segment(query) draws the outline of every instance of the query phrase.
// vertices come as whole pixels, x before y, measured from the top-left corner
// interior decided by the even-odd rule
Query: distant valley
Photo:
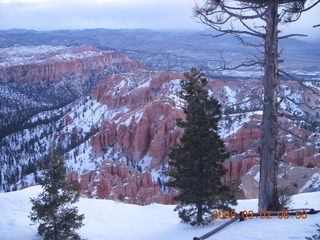
[[[261,75],[260,69],[252,69],[222,72],[212,71],[222,66],[221,55],[232,66],[238,64],[241,60],[248,59],[253,59],[260,56],[254,48],[243,46],[238,40],[231,36],[218,38],[213,38],[208,35],[215,33],[208,31],[154,31],[142,29],[133,30],[125,29],[114,30],[106,29],[68,30],[49,31],[45,32],[29,30],[17,30],[0,31],[0,47],[8,47],[16,45],[30,46],[37,45],[53,45],[76,46],[87,44],[103,50],[114,50],[119,51],[153,69],[160,70],[187,71],[194,67],[203,69],[208,75],[222,77],[226,79],[255,78]],[[285,61],[281,66],[287,71],[307,80],[320,80],[320,42],[305,42],[303,38],[298,39],[289,39],[280,41],[280,46],[282,53],[281,59]],[[256,43],[256,40],[248,38],[247,41]]]
[[[154,202],[170,204],[175,191],[166,187],[168,166],[168,150],[178,143],[184,131],[176,126],[176,118],[185,118],[182,109],[184,102],[179,97],[180,81],[185,79],[183,73],[193,67],[203,68],[209,76],[209,93],[220,101],[223,107],[223,117],[220,123],[220,134],[233,156],[224,165],[229,171],[223,178],[224,184],[234,184],[239,190],[239,197],[257,198],[259,175],[258,170],[260,146],[256,143],[262,138],[259,128],[251,126],[261,123],[262,107],[262,89],[259,73],[255,70],[244,72],[229,72],[224,75],[210,70],[219,64],[220,51],[234,60],[247,56],[251,53],[239,47],[234,39],[214,40],[195,32],[157,32],[145,30],[114,30],[97,29],[93,30],[40,32],[23,30],[0,31],[0,191],[11,191],[35,184],[40,174],[39,163],[48,161],[52,147],[56,144],[62,145],[69,173],[68,178],[78,180],[83,196],[94,198],[116,199],[124,202],[144,205]],[[306,80],[303,86],[296,82],[283,78],[279,96],[291,96],[281,100],[280,108],[283,114],[279,119],[281,126],[278,151],[281,159],[278,179],[281,187],[288,187],[295,193],[320,190],[320,141],[319,110],[320,100],[317,96],[320,90],[319,77],[319,45],[293,40],[287,42],[284,67],[293,74]],[[283,116],[290,113],[295,116],[308,119],[308,123],[303,123],[297,118],[288,119]],[[302,105],[302,101],[308,101],[308,107]]]

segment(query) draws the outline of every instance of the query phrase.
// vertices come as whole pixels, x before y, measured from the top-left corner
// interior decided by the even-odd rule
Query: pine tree
[[[230,210],[229,206],[237,204],[234,196],[229,187],[222,184],[220,178],[228,171],[223,167],[223,163],[229,156],[225,148],[224,142],[220,138],[218,134],[218,122],[221,117],[221,106],[216,99],[208,96],[207,85],[207,80],[202,73],[196,69],[192,69],[190,73],[185,73],[186,81],[181,81],[181,85],[183,89],[180,94],[182,99],[186,100],[186,105],[183,109],[187,119],[183,121],[179,118],[176,125],[184,129],[184,134],[181,140],[181,145],[172,148],[169,154],[171,160],[169,163],[171,167],[169,174],[172,180],[167,185],[179,189],[179,194],[174,199],[180,202],[174,210],[179,212],[179,216],[183,221],[192,225],[204,225],[211,221],[211,213],[212,209],[217,209]]]
[[[44,175],[39,181],[40,185],[42,186],[43,192],[36,198],[31,199],[32,205],[33,203],[30,219],[34,222],[39,222],[38,233],[44,237],[44,240],[68,240],[66,239],[78,240],[82,238],[74,231],[82,226],[83,226],[82,220],[84,219],[84,215],[78,215],[78,211],[77,207],[70,206],[79,200],[80,194],[79,187],[75,182],[71,183],[66,183],[66,168],[62,159],[60,150],[54,150],[49,163],[46,167],[43,167]]]
[[[304,239],[309,240],[320,240],[320,225],[318,224],[316,224],[317,228],[317,234],[316,232],[313,236],[312,234],[312,237],[307,237]]]

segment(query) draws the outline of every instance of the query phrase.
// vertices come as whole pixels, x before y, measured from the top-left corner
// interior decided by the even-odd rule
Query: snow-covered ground
[[[195,236],[200,236],[224,222],[220,220],[206,227],[193,227],[180,223],[177,213],[173,211],[174,206],[168,205],[153,204],[146,206],[141,206],[121,203],[109,200],[102,200],[81,198],[79,204],[79,212],[85,214],[84,226],[79,232],[83,238],[90,240],[185,240],[191,240]],[[268,220],[260,219],[248,220],[241,222],[236,222],[209,238],[217,240],[271,240],[282,239],[280,240],[292,239],[303,240],[307,236],[311,236],[315,231],[315,224],[320,222],[320,213],[316,215],[310,215],[305,219],[278,219],[276,216]],[[20,191],[5,193],[0,193],[0,240],[35,240],[42,239],[36,234],[37,225],[32,225],[28,217],[31,208],[30,197],[35,197],[42,189],[38,186],[34,186]],[[313,208],[320,209],[320,192],[299,194],[294,196],[294,208]],[[257,200],[240,200],[236,210],[257,210]]]

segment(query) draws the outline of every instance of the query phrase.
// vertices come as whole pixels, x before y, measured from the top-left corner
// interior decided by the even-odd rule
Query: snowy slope
[[[81,198],[79,204],[79,208],[80,212],[85,214],[85,225],[79,232],[83,238],[90,240],[174,240],[190,240],[195,236],[199,236],[211,230],[224,221],[218,221],[209,226],[203,227],[193,227],[180,223],[177,214],[173,211],[174,205],[167,205],[153,204],[146,206],[142,206],[125,204],[108,200],[89,199]],[[298,239],[302,239],[315,233],[315,223],[320,223],[320,214],[315,215],[310,215],[305,219],[284,219],[273,218],[269,220],[260,219],[234,223],[209,239],[222,240],[244,240],[249,239],[253,240]],[[34,197],[39,193],[41,188],[36,186],[19,191],[7,193],[0,193],[0,240],[34,240],[41,239],[36,233],[37,225],[32,225],[28,217],[31,206],[29,198]],[[299,194],[294,196],[294,208],[320,208],[320,192]],[[240,200],[236,210],[251,210],[255,211],[257,208],[257,200]]]

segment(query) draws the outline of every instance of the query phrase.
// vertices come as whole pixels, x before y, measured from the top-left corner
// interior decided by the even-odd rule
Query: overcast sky
[[[192,16],[192,9],[195,0],[0,0],[0,29],[19,28],[41,30],[67,29],[102,28],[137,28],[160,29],[203,29],[204,25],[197,23],[197,19]],[[310,11],[298,22],[289,26],[285,26],[288,31],[292,31],[309,34],[313,38],[320,38],[320,28],[313,29],[311,25],[320,24],[320,5],[317,8]]]

